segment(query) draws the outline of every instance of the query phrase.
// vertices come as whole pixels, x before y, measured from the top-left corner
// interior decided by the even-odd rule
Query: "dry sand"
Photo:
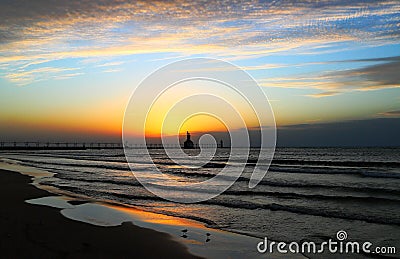
[[[170,235],[149,229],[138,227],[128,222],[116,227],[101,227],[67,219],[60,214],[59,209],[24,203],[25,200],[42,197],[50,195],[46,191],[38,189],[32,185],[30,177],[14,172],[4,170],[0,170],[0,197],[2,206],[0,208],[0,252],[2,258],[122,258],[197,258],[188,252],[187,248],[182,244],[173,240]]]

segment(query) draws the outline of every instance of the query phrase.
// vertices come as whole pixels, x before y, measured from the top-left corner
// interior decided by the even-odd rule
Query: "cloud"
[[[377,119],[372,119],[345,121],[326,123],[317,123],[294,125],[278,127],[277,132],[277,146],[298,146],[302,147],[307,146],[328,146],[332,147],[339,146],[347,146],[351,147],[358,146],[400,146],[400,140],[398,137],[398,133],[400,130],[400,118],[375,118]]]
[[[355,79],[359,78],[364,82],[370,82],[370,84],[359,88],[362,90],[376,89],[389,88],[396,88],[400,87],[400,61],[397,56],[392,58],[396,61],[391,61],[387,63],[373,65],[365,67],[358,69],[354,69],[336,73],[337,76],[342,76],[345,78],[353,78]]]
[[[119,66],[125,63],[126,62],[118,61],[113,61],[115,62],[111,62],[103,63],[95,66],[98,67],[112,67]]]
[[[123,71],[120,69],[107,69],[102,71],[104,73],[113,73]]]
[[[314,94],[306,95],[307,96],[315,98],[319,98],[324,97],[332,96],[340,94],[342,92],[334,91],[325,91],[327,92],[323,92]]]
[[[374,58],[362,59],[357,59],[349,60],[335,61],[338,62],[399,62],[400,60],[400,56],[391,56],[387,57]]]
[[[125,1],[95,0],[91,1],[63,0],[56,1],[48,0],[35,1],[27,0],[0,2],[0,65],[7,75],[11,69],[15,77],[17,71],[25,72],[31,69],[29,64],[68,59],[85,59],[118,57],[149,53],[173,53],[179,56],[198,54],[207,54],[232,60],[258,57],[291,50],[312,51],[320,52],[341,43],[359,41],[370,44],[394,43],[399,41],[400,35],[399,25],[397,17],[400,10],[400,2],[386,0],[370,1],[310,1],[274,1],[270,2],[258,1],[221,1],[215,2],[193,1]],[[259,66],[252,69],[263,69],[268,67]]]
[[[324,72],[325,71],[316,72],[311,75],[307,74],[290,76],[282,78],[267,78],[260,80],[260,85],[267,87],[294,88],[307,89],[314,89],[325,90],[324,92],[315,94],[307,95],[311,97],[322,97],[336,95],[345,91],[363,91],[383,89],[394,88],[400,88],[400,64],[400,56],[393,56],[391,57],[351,60],[342,60],[311,63],[313,65],[336,63],[355,63],[363,62],[374,63],[373,65],[368,65],[354,69],[340,70]]]
[[[288,88],[307,89],[315,89],[324,90],[327,92],[338,92],[338,90],[348,88],[345,82],[336,81],[337,76],[323,74],[321,75],[317,75],[306,77],[308,76],[304,76],[296,75],[291,77],[281,78],[273,77],[259,80],[261,86],[268,87]]]
[[[389,111],[376,114],[379,116],[390,117],[400,117],[400,110],[392,110],[394,111]]]
[[[79,68],[73,68],[51,67],[42,67],[40,68],[32,69],[27,71],[23,70],[24,71],[14,71],[9,73],[5,75],[5,79],[6,78],[12,82],[16,83],[19,85],[24,85],[29,83],[34,80],[39,81],[51,78],[58,79],[62,79],[69,78],[75,76],[83,74],[81,73],[71,73],[69,72],[79,70]]]

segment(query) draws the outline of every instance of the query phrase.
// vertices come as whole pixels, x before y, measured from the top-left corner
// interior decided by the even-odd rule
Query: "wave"
[[[364,165],[400,165],[398,162],[362,162],[346,161],[342,162],[334,161],[309,161],[289,159],[290,160],[274,160],[269,169],[272,172],[292,173],[311,174],[335,174],[356,175],[373,178],[389,178],[400,179],[400,173],[394,172],[386,172],[366,169],[361,167]],[[56,165],[72,167],[89,167],[116,170],[130,170],[130,169],[126,161],[105,160],[101,160],[81,159],[74,159],[70,162],[66,163],[59,162],[43,161],[38,162],[26,159],[18,159],[19,161],[27,163],[42,164]],[[204,169],[216,168],[220,169],[225,167],[228,164],[220,162],[210,162],[203,166]],[[157,160],[157,165],[177,165],[169,159],[163,159],[166,161]],[[190,173],[191,176],[209,177],[214,175],[201,173],[198,174]],[[79,163],[78,160],[93,161],[97,163]],[[281,165],[275,164],[276,161],[280,162],[284,161],[287,165]],[[323,166],[304,166],[311,163],[315,165],[317,164]],[[345,166],[358,165],[360,167],[351,167],[343,168]],[[251,160],[254,166],[257,160]],[[300,166],[293,167],[294,164],[299,164]],[[100,164],[102,163],[114,163],[112,164]],[[333,166],[339,166],[337,167],[331,167]]]
[[[370,223],[374,223],[390,225],[400,225],[400,218],[389,218],[380,217],[375,215],[373,216],[362,214],[340,212],[332,210],[330,211],[307,207],[282,205],[277,203],[261,204],[233,199],[225,200],[220,198],[218,199],[213,199],[201,202],[201,204],[209,205],[213,205],[237,209],[248,209],[253,210],[258,209],[262,209],[274,211],[282,211],[299,214],[332,218],[336,218],[350,220],[358,220]],[[72,186],[62,186],[52,183],[44,183],[44,184],[53,186],[65,190],[82,195],[103,200],[106,199],[116,200],[120,202],[125,202],[129,201],[128,204],[132,205],[143,206],[139,201],[158,201],[156,202],[165,201],[163,199],[153,195],[144,196],[144,195],[116,193],[105,192],[96,190],[85,190]],[[197,220],[210,224],[215,224],[215,223],[204,218],[200,219],[196,219]],[[178,215],[181,217],[188,217],[188,215]]]
[[[126,171],[130,169],[127,163],[121,163],[117,165],[97,164],[91,164],[71,163],[50,162],[44,161],[37,161],[22,159],[18,159],[21,165],[24,165],[37,167],[43,165],[50,165],[61,166],[74,167],[95,168],[107,169],[118,170],[122,170]]]
[[[355,170],[351,168],[344,170],[333,168],[322,168],[308,167],[290,168],[278,167],[270,166],[270,172],[294,173],[309,174],[336,174],[355,175],[359,175],[364,177],[377,178],[389,178],[400,179],[400,173],[390,172],[381,172],[361,170]],[[33,165],[35,166],[43,164],[52,165],[56,165],[72,167],[84,167],[117,170],[129,171],[130,169],[127,163],[119,162],[112,162],[117,164],[110,165],[106,164],[92,164],[70,163],[48,162],[44,161],[36,162],[31,160],[19,159],[18,161],[25,163],[27,165]],[[202,173],[198,173],[190,172],[188,173],[175,170],[173,173],[183,175],[185,174],[193,176],[204,177],[212,177],[217,174]],[[221,168],[225,166],[220,164],[208,164],[203,167],[208,168]],[[161,165],[173,165],[175,164],[166,162],[164,163],[158,163]],[[242,180],[248,180],[246,177]]]
[[[90,179],[84,178],[86,179],[81,178],[67,177],[69,176],[61,175],[57,174],[55,177],[63,180],[78,181],[82,182],[95,183],[104,183],[120,185],[135,186],[141,186],[141,185],[138,181],[134,180],[130,181],[112,180],[108,179]]]
[[[318,200],[328,200],[338,202],[343,201],[366,202],[366,201],[371,202],[381,202],[392,203],[396,204],[400,201],[400,197],[396,198],[394,197],[390,198],[384,197],[363,196],[345,195],[334,195],[312,194],[308,194],[288,192],[261,191],[232,191],[228,190],[223,193],[223,195],[246,196],[257,196],[274,197],[290,199],[297,199]]]
[[[390,161],[339,161],[317,160],[308,160],[288,159],[273,159],[271,165],[316,165],[323,166],[346,167],[383,167],[388,168],[386,167],[400,168],[400,162]],[[253,165],[260,161],[256,159],[248,159],[247,162],[248,165]]]
[[[292,166],[288,166],[276,165],[272,164],[269,168],[270,172],[295,173],[308,174],[335,174],[354,175],[358,175],[366,177],[377,178],[391,178],[400,179],[400,173],[392,172],[372,171],[368,171],[363,168],[356,168],[352,167],[344,168],[339,168],[322,166],[316,167],[318,166],[308,167],[303,165],[296,167]],[[202,167],[205,168],[224,168],[227,164],[219,163],[208,163]]]
[[[324,184],[301,183],[289,182],[275,182],[268,180],[263,180],[258,184],[263,185],[278,187],[282,187],[303,188],[310,189],[315,188],[319,188],[327,190],[336,191],[342,191],[361,192],[359,191],[370,193],[374,193],[393,194],[400,195],[400,190],[398,189],[390,189],[381,187],[361,186],[357,187],[351,186],[343,186]]]
[[[386,194],[393,197],[391,198],[376,197],[369,195],[364,196],[344,195],[332,195],[310,194],[291,192],[283,192],[255,190],[228,190],[223,193],[225,195],[234,195],[238,196],[259,195],[277,197],[290,199],[301,198],[314,199],[331,200],[362,201],[366,199],[371,202],[373,201],[378,202],[394,201],[399,202],[400,198],[394,198],[393,195],[400,196],[400,191],[377,188],[373,188],[363,187],[362,189],[364,193],[373,194]],[[136,179],[128,180],[122,180],[106,179],[102,178],[94,179],[83,178],[82,176],[71,176],[66,172],[60,173],[54,170],[43,168],[50,172],[55,173],[55,178],[66,180],[96,183],[105,183],[130,186],[142,186]],[[326,190],[332,189],[337,191],[334,193],[347,192],[359,193],[360,188],[344,187],[331,187],[324,185],[316,185],[315,187],[322,187]],[[261,184],[272,186],[287,187],[293,187],[294,183],[283,183],[270,182]],[[308,187],[311,185],[301,185],[301,187]],[[86,173],[79,171],[74,171],[78,173]],[[298,184],[296,187],[300,187]]]
[[[360,214],[346,213],[335,211],[329,211],[323,210],[316,208],[315,209],[303,207],[282,205],[276,203],[266,204],[257,204],[249,202],[242,201],[228,202],[216,200],[208,200],[203,204],[208,204],[217,205],[225,207],[237,208],[248,209],[265,209],[273,211],[284,211],[293,213],[324,217],[331,218],[336,218],[350,220],[357,220],[364,221],[370,223],[375,223],[391,225],[400,225],[400,219],[391,218],[389,219],[383,217],[373,216],[369,216],[364,214]]]
[[[247,158],[247,166],[253,166],[258,163],[264,163],[271,162],[271,165],[308,165],[342,167],[375,167],[396,168],[400,168],[400,162],[396,161],[344,161],[320,160],[298,159],[283,159],[275,158],[271,161],[267,159],[265,160],[261,159]],[[112,154],[108,153],[105,157],[103,153],[98,154],[94,153],[77,155],[63,152],[59,153],[37,153],[27,152],[26,154],[30,156],[62,158],[68,159],[104,162],[117,162],[126,163],[125,155],[122,149],[120,154]],[[228,157],[214,157],[206,167],[213,166],[221,167],[228,162]],[[167,160],[165,153],[151,154],[154,158],[158,157],[163,160]],[[14,154],[20,154],[25,152],[19,152]],[[230,161],[235,162],[234,158]]]
[[[369,193],[373,194],[376,193],[392,195],[400,195],[400,190],[396,189],[390,189],[381,187],[361,186],[349,186],[326,184],[320,184],[297,182],[272,181],[267,179],[263,179],[258,185],[265,186],[282,187],[311,189],[320,188],[326,189],[339,192],[343,191],[360,192],[360,191]],[[173,175],[188,177],[186,176],[192,176],[201,178],[205,179],[214,177],[216,175],[212,173],[199,173],[195,171],[177,171],[179,170],[168,171],[168,170],[163,172],[165,173]],[[60,173],[60,170],[57,171],[52,168],[44,167],[43,164],[53,165],[57,165],[81,167],[83,165],[72,165],[66,164],[35,162],[28,160],[22,160],[22,159],[18,161],[29,161],[20,163],[24,165],[32,166],[50,171],[54,173]],[[126,165],[127,168],[122,168],[119,166],[105,165],[99,166],[84,165],[83,167],[108,169],[117,170],[130,171],[129,167]],[[242,182],[247,182],[249,179],[245,177],[241,176],[235,181]],[[221,179],[231,180],[237,177],[221,176]],[[85,173],[84,171],[80,171],[76,170],[75,172]]]
[[[358,175],[366,177],[377,178],[393,178],[400,179],[400,173],[392,172],[372,171],[368,171],[362,168],[336,168],[328,167],[330,168],[324,167],[305,167],[303,166],[299,167],[277,166],[270,166],[269,171],[272,172],[294,173],[311,174],[335,174],[354,175]]]
[[[317,184],[306,182],[295,182],[273,181],[265,179],[258,184],[263,186],[283,187],[298,188],[313,189],[318,188],[331,190],[336,191],[343,191],[360,192],[375,193],[396,194],[400,195],[400,190],[396,189],[390,189],[381,187],[361,186],[357,187],[353,186],[347,186],[327,184]],[[215,176],[215,174],[209,173],[199,173],[191,171],[189,172],[181,171],[177,171],[169,172],[167,171],[163,173],[169,173],[173,175],[184,176],[193,176],[205,178],[210,178]],[[247,177],[239,176],[236,181],[241,182],[248,182],[249,180]],[[224,176],[220,176],[220,179],[230,180],[232,179],[236,179],[236,177]]]

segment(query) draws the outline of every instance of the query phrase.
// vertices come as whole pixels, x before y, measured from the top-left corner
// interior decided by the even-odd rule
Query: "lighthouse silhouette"
[[[189,132],[187,130],[187,138],[185,142],[184,143],[184,148],[187,149],[192,149],[194,148],[194,144],[191,140],[191,136]]]

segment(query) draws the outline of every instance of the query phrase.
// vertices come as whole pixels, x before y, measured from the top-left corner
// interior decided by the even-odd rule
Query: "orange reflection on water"
[[[126,207],[112,205],[108,205],[113,209],[123,212],[132,216],[144,222],[159,224],[171,225],[180,226],[191,227],[204,228],[204,225],[201,224],[195,221],[190,220],[181,218],[175,217],[143,211],[138,209]]]

